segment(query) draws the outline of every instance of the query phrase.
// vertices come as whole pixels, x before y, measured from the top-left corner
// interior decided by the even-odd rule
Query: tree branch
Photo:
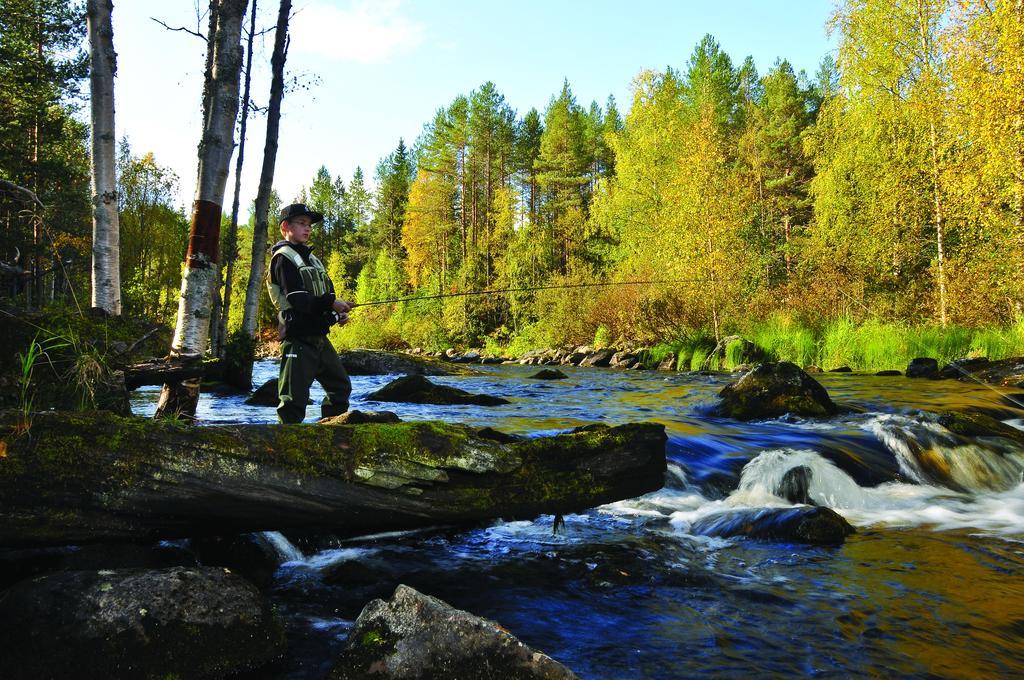
[[[155,22],[162,26],[166,29],[172,31],[178,31],[185,32],[201,39],[205,42],[207,42],[207,37],[197,31],[194,31],[185,27],[173,27],[154,17],[149,17]]]

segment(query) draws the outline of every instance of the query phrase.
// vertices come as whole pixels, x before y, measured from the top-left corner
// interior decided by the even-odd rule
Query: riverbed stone
[[[838,545],[856,531],[843,517],[830,508],[801,506],[793,508],[765,508],[728,511],[708,516],[695,521],[690,528],[690,534],[727,538],[732,537],[743,537],[763,540],[805,543],[819,545]]]
[[[42,576],[14,585],[0,600],[0,650],[0,678],[79,678],[220,677],[260,667],[281,655],[285,647],[284,628],[253,585],[224,568],[174,568],[159,570],[72,571]]]
[[[529,376],[530,379],[545,380],[556,380],[567,379],[568,375],[557,369],[543,369]]]
[[[716,414],[740,420],[776,418],[786,414],[814,417],[834,415],[838,410],[823,386],[791,362],[762,363],[723,389],[719,394],[721,401],[715,409]]]
[[[379,401],[447,405],[468,405],[493,406],[511,403],[507,400],[496,396],[481,394],[473,394],[457,388],[434,384],[422,375],[413,375],[400,378],[363,397],[369,401]]]
[[[905,372],[906,377],[911,378],[924,378],[933,379],[938,377],[939,369],[937,360],[927,357],[921,357],[912,359]]]
[[[904,374],[898,370],[883,370],[875,373],[875,376],[884,377],[892,377],[901,376]]]
[[[662,371],[674,371],[676,368],[676,360],[677,358],[675,354],[671,354],[663,359],[657,366],[657,370]]]
[[[967,375],[962,374],[955,376],[962,381],[978,381],[1006,387],[1019,387],[1024,388],[1024,356],[993,361],[989,361],[972,367]]]
[[[829,373],[852,373],[852,369],[848,366],[844,365],[836,368],[830,369]]]
[[[331,680],[353,680],[371,677],[385,679],[413,678],[432,679],[453,678],[534,679],[555,680],[577,678],[574,673],[546,655],[528,647],[497,623],[454,608],[442,601],[404,585],[399,585],[389,600],[373,600],[361,612],[352,629],[345,647],[330,675]]]

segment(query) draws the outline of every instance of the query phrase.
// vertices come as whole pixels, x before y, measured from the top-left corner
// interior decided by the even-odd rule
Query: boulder
[[[397,423],[402,421],[398,415],[393,412],[387,411],[366,411],[352,410],[337,416],[328,417],[320,420],[319,423],[330,425],[353,425],[367,423]]]
[[[579,365],[585,367],[608,367],[612,359],[616,353],[616,349],[602,349],[594,351],[581,361]]]
[[[955,376],[962,381],[979,381],[1000,386],[1024,388],[1024,357],[1019,357],[993,361],[973,367],[967,375]]]
[[[418,356],[366,349],[357,349],[339,353],[339,357],[349,375],[379,375],[394,374],[417,375],[463,375],[475,373],[473,369],[436,360],[423,355]]]
[[[801,506],[793,508],[767,508],[738,510],[714,514],[695,521],[690,528],[690,534],[720,537],[744,537],[771,541],[794,542],[822,545],[838,545],[856,531],[843,517],[830,508]]]
[[[815,417],[834,415],[837,411],[825,388],[794,364],[786,362],[760,364],[737,380],[720,391],[721,403],[714,409],[717,414],[740,420],[776,418],[786,414]]]
[[[279,378],[271,378],[262,385],[248,398],[243,402],[247,405],[276,408],[279,404]],[[307,406],[314,403],[311,398],[307,398]]]
[[[586,358],[588,353],[583,352],[578,349],[574,349],[566,353],[561,361],[561,365],[578,365]]]
[[[551,680],[577,678],[575,674],[546,655],[528,647],[497,623],[454,608],[442,601],[400,584],[389,601],[373,600],[361,612],[352,629],[345,647],[328,677],[332,680],[353,680],[371,677],[383,679],[430,678],[494,678]]]
[[[569,378],[566,374],[556,369],[543,369],[529,376],[530,379],[547,380],[559,380]]]
[[[277,407],[279,403],[279,378],[272,378],[256,389],[250,397],[245,400],[245,404],[254,406]]]
[[[890,377],[901,376],[904,374],[898,370],[883,370],[875,373],[875,376],[884,377]]]
[[[813,477],[813,471],[808,466],[798,466],[788,470],[780,481],[778,488],[774,492],[776,496],[783,498],[793,504],[815,505],[809,494],[810,483]]]
[[[676,368],[676,362],[677,358],[675,354],[671,354],[663,359],[657,366],[657,370],[662,371],[674,371]]]
[[[824,370],[817,366],[812,364],[813,365],[808,365],[803,368],[804,372],[810,374],[824,373]]]
[[[445,405],[468,405],[493,406],[511,403],[508,400],[490,395],[476,395],[457,388],[434,384],[421,375],[413,375],[400,378],[365,396],[364,400]]]
[[[159,570],[72,571],[38,577],[13,586],[0,601],[0,649],[0,676],[11,678],[82,678],[221,677],[260,667],[281,655],[285,647],[284,628],[254,586],[223,568],[174,568]]]
[[[848,366],[844,365],[830,370],[829,373],[852,373],[852,369]]]
[[[938,377],[938,361],[932,358],[913,358],[906,368],[905,375],[909,378],[926,378],[933,379]]]

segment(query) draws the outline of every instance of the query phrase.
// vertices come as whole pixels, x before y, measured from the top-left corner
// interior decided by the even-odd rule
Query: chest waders
[[[285,423],[300,423],[304,419],[311,384],[314,379],[321,384],[326,394],[321,406],[321,417],[340,415],[348,410],[351,382],[333,346],[325,335],[287,339],[281,341],[282,354],[278,388],[279,403],[277,411],[279,421]],[[310,253],[308,264],[297,251],[289,246],[283,246],[276,250],[272,258],[278,256],[287,257],[298,269],[304,290],[317,298],[333,291],[333,286],[321,261]],[[278,309],[283,323],[284,313],[293,308],[282,288],[268,276],[268,289],[271,298]]]

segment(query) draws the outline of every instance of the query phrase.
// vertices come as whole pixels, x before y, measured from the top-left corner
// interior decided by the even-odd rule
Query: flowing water
[[[363,605],[405,583],[465,610],[496,620],[528,644],[553,656],[586,678],[636,678],[778,676],[1024,677],[1024,450],[1001,438],[964,439],[941,427],[935,414],[945,411],[981,411],[1024,429],[1024,395],[958,382],[836,374],[817,376],[835,401],[850,408],[848,414],[824,420],[792,418],[746,423],[709,416],[718,391],[735,376],[567,368],[568,380],[547,382],[528,379],[535,366],[482,367],[480,376],[431,378],[437,382],[510,398],[509,406],[486,407],[370,403],[361,397],[397,376],[353,377],[353,409],[395,411],[404,419],[440,419],[527,435],[551,434],[588,423],[660,422],[668,429],[669,470],[663,490],[566,518],[566,530],[552,533],[552,516],[463,530],[441,529],[367,537],[297,550],[282,535],[269,536],[288,560],[277,572],[271,597],[289,623],[290,655],[269,677],[322,678]],[[811,469],[809,498],[838,511],[859,530],[839,548],[692,536],[688,530],[696,519],[729,509],[791,505],[773,493],[787,470],[801,465]],[[244,406],[241,396],[204,396],[198,414],[206,422],[273,422],[274,409]],[[137,413],[153,413],[157,392],[140,390],[132,403]],[[276,363],[258,363],[256,383],[276,375]],[[319,409],[310,405],[307,420],[315,420]]]

